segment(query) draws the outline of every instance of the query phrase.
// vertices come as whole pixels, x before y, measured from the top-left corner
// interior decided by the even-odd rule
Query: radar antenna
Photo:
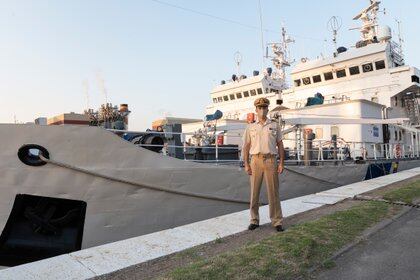
[[[240,74],[240,66],[243,58],[241,53],[238,51],[234,53],[234,58],[237,68],[237,75],[239,78]]]
[[[270,58],[276,70],[272,73],[272,77],[279,80],[283,82],[285,88],[286,86],[286,67],[288,67],[294,62],[290,58],[290,52],[288,46],[291,43],[295,42],[287,33],[285,27],[282,27],[282,37],[280,43],[268,43],[266,54],[266,58]],[[273,54],[272,56],[268,56],[268,46],[270,46]]]
[[[372,0],[368,0],[370,1],[370,5],[358,13],[352,20],[362,20],[362,26],[354,28],[350,28],[350,30],[359,30],[361,34],[361,40],[356,45],[356,47],[360,47],[365,46],[369,44],[378,42],[377,34],[378,20],[378,12],[386,13],[385,9],[383,10],[379,10],[380,1]]]
[[[341,28],[342,24],[342,20],[340,17],[336,16],[332,16],[329,20],[327,24],[328,30],[333,33],[333,40],[334,50],[334,54],[336,54],[337,46],[337,40],[338,30]]]

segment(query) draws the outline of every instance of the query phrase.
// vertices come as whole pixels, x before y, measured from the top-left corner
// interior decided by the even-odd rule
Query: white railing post
[[[183,148],[184,160],[186,160],[186,155],[187,147],[186,138],[184,133],[181,133],[181,141],[183,144]]]
[[[394,149],[393,144],[389,144],[389,147],[390,159],[393,159],[394,157]]]
[[[364,160],[366,160],[368,155],[365,143],[363,141],[362,146],[362,154],[363,152],[362,156]]]
[[[385,144],[380,144],[380,155],[381,159],[383,157],[386,157],[386,153],[385,156],[384,156],[385,150]]]
[[[302,136],[302,131],[300,127],[296,130],[296,146],[297,156],[297,160],[300,164],[301,159],[301,155],[302,143],[301,144]]]
[[[323,155],[322,140],[319,140],[319,147],[320,157],[321,161],[324,161]]]
[[[394,155],[393,144],[390,143],[389,146],[389,158],[391,159],[395,158],[393,157]]]
[[[377,155],[376,144],[373,144],[374,159],[377,160]]]
[[[353,155],[353,159],[357,158],[356,157],[356,149],[355,148],[356,146],[354,142],[352,144],[353,148],[352,149]]]

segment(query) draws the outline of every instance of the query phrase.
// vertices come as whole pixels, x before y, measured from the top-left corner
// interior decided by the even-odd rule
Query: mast
[[[361,34],[361,40],[356,45],[356,47],[362,47],[372,43],[377,43],[378,41],[377,36],[378,30],[378,17],[379,7],[380,1],[370,0],[370,5],[366,8],[359,12],[352,20],[361,20],[363,24],[359,27],[349,29],[352,30],[359,30]]]
[[[270,43],[267,45],[272,47],[271,48],[273,55],[269,56],[267,53],[267,58],[270,58],[275,69],[275,71],[271,74],[272,78],[281,81],[283,84],[283,88],[286,88],[286,67],[289,67],[294,61],[290,61],[290,53],[288,45],[294,41],[287,33],[285,27],[282,27],[281,38],[281,43]]]
[[[264,35],[263,24],[262,13],[261,0],[258,0],[259,11],[260,27],[260,36],[262,52],[262,58],[261,56],[262,62],[262,69],[263,69],[265,65],[264,56]]]

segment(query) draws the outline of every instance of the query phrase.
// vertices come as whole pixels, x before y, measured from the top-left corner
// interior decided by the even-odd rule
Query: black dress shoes
[[[283,225],[279,225],[275,227],[277,232],[283,232],[284,230],[282,226]]]
[[[257,224],[251,224],[248,226],[248,230],[254,230],[260,226]]]

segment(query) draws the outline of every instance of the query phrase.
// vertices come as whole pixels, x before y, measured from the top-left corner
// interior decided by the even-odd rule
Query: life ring
[[[401,146],[400,144],[396,144],[395,149],[395,155],[397,158],[401,158],[402,154],[401,153]]]

